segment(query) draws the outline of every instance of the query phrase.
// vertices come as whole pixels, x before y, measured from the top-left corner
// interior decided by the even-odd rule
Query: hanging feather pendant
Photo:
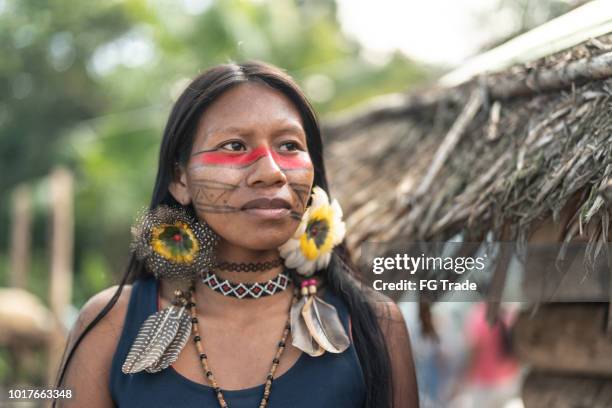
[[[350,340],[340,320],[336,308],[316,296],[316,279],[309,279],[302,282],[301,292],[302,298],[291,307],[291,326],[292,344],[299,349],[314,357],[322,355],[326,351],[333,353],[341,353],[347,349],[350,344]]]
[[[189,338],[192,328],[192,324],[190,316],[185,307],[181,307],[179,319],[179,324],[177,332],[174,338],[164,352],[155,366],[150,369],[147,369],[148,372],[158,372],[168,367],[176,361],[181,351],[185,346]]]
[[[127,374],[132,374],[144,370],[150,373],[159,371],[167,367],[177,359],[180,352],[185,345],[191,332],[191,319],[184,306],[171,305],[148,317],[141,327],[122,367],[122,371]]]
[[[314,339],[311,335],[302,316],[302,310],[307,300],[307,297],[302,297],[300,301],[294,303],[291,309],[291,329],[292,343],[295,347],[312,356],[315,357],[322,355],[325,351]]]
[[[332,353],[341,353],[349,346],[350,341],[338,316],[336,308],[315,296],[310,296],[303,308],[301,314],[308,329],[314,340],[325,350]]]

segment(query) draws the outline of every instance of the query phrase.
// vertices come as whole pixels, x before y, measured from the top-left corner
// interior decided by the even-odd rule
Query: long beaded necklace
[[[195,289],[195,283],[193,283],[189,289],[190,302],[188,304],[192,319],[192,328],[194,336],[194,341],[206,379],[213,388],[221,408],[229,408],[221,390],[217,383],[211,370],[208,364],[207,356],[204,352],[198,326],[198,320],[196,312],[196,306],[194,297]],[[286,322],[281,338],[270,369],[265,381],[264,392],[258,408],[265,408],[268,403],[271,391],[271,388],[275,373],[280,361],[280,358],[285,349],[287,337],[290,331],[290,314]],[[298,292],[296,287],[293,294],[292,305],[297,302],[297,296]]]

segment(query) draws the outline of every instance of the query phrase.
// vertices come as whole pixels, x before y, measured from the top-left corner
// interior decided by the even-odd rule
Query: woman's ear
[[[185,206],[191,203],[191,195],[188,188],[187,181],[187,175],[182,165],[175,163],[173,174],[173,179],[168,187],[169,191],[175,199],[178,202],[182,205]]]

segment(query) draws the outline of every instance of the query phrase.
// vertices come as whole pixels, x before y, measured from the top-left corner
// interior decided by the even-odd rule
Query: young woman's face
[[[312,187],[314,176],[314,169],[307,149],[306,136],[300,115],[291,101],[280,92],[262,84],[250,82],[236,86],[223,94],[207,108],[200,120],[189,160],[184,170],[185,190],[196,211],[198,217],[206,222],[227,242],[244,248],[261,250],[276,248],[288,240],[297,229]]]

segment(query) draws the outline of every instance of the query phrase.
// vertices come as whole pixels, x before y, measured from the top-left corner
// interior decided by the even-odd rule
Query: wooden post
[[[10,250],[9,279],[9,286],[17,288],[25,289],[27,286],[28,273],[30,266],[31,222],[31,192],[29,187],[25,185],[21,185],[14,189],[12,200],[12,216],[13,222],[11,231]]]
[[[72,269],[73,253],[73,178],[68,169],[58,168],[53,171],[50,177],[52,216],[51,254],[51,269],[49,290],[50,308],[55,318],[57,335],[51,336],[49,346],[48,383],[53,384],[66,342],[66,331],[62,323],[72,296],[73,273]]]

